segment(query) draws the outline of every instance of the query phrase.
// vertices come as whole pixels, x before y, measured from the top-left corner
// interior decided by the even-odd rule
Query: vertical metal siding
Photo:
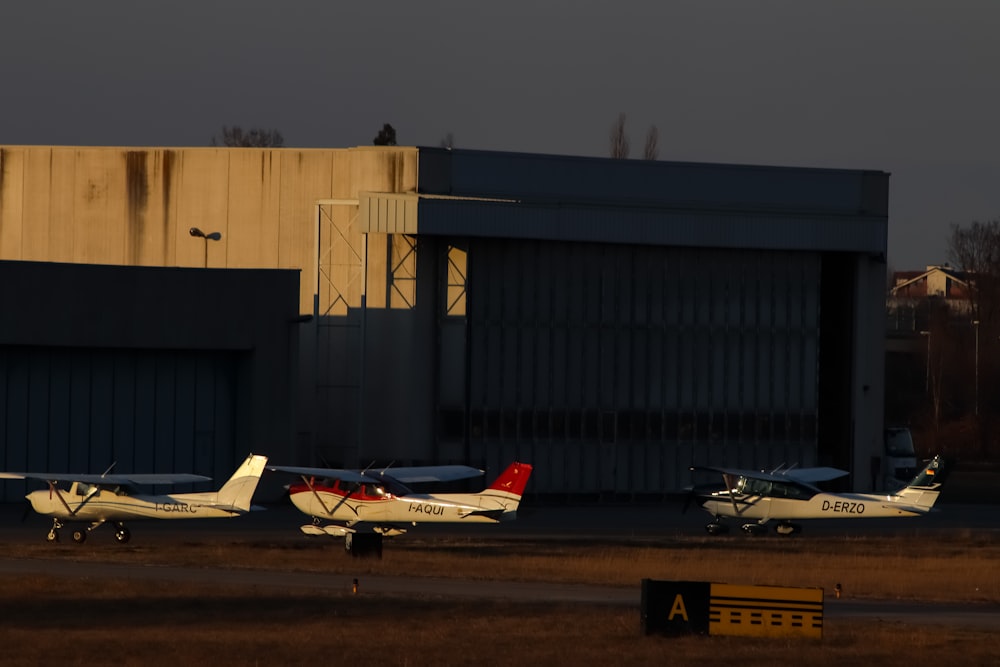
[[[678,249],[492,240],[473,243],[470,249],[470,414],[485,426],[474,434],[473,449],[490,460],[502,450],[539,457],[537,491],[560,493],[663,493],[687,484],[687,466],[695,462],[721,464],[738,458],[750,466],[778,460],[807,460],[815,456],[815,435],[802,427],[817,411],[815,348],[818,324],[819,256],[801,253]]]
[[[235,408],[235,359],[228,353],[127,351],[56,348],[0,347],[0,451],[4,452],[3,470],[101,473],[113,463],[121,472],[193,472],[213,476],[219,484],[226,479],[246,452],[237,451],[233,427]],[[37,488],[37,482],[5,481],[0,487],[0,499],[6,502],[20,501],[28,488]]]

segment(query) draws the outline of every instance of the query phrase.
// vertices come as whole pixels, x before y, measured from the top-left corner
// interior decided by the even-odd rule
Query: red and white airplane
[[[72,529],[73,542],[83,543],[89,533],[105,523],[111,523],[115,528],[115,539],[122,544],[129,542],[130,533],[124,521],[140,519],[195,519],[232,517],[250,512],[252,499],[268,457],[251,454],[218,491],[157,495],[134,494],[133,485],[162,485],[208,481],[212,478],[191,474],[78,474],[19,472],[0,472],[0,479],[35,479],[47,482],[49,488],[30,492],[26,496],[35,512],[53,517],[53,524],[47,535],[48,542],[59,541],[59,529],[67,523],[78,522],[90,524]],[[70,483],[69,489],[59,489],[58,482]]]
[[[327,535],[345,538],[345,548],[354,555],[381,554],[383,536],[395,536],[405,533],[408,526],[420,523],[493,523],[515,519],[520,500],[532,470],[529,464],[514,462],[484,491],[477,493],[453,493],[435,494],[413,493],[405,484],[453,481],[483,475],[483,470],[466,466],[436,466],[402,467],[365,471],[268,465],[269,470],[299,475],[301,481],[289,487],[290,499],[300,511],[313,517],[313,523],[300,526],[306,535]]]

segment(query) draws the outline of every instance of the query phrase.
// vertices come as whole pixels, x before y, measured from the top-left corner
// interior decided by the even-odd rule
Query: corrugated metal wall
[[[0,415],[0,448],[3,471],[102,473],[114,462],[118,472],[190,472],[212,476],[218,484],[224,482],[247,453],[235,443],[236,359],[233,353],[190,351],[142,351],[0,346]],[[6,502],[22,500],[26,491],[39,487],[37,482],[6,481],[0,488],[0,499]]]
[[[768,465],[781,460],[808,465],[816,456],[820,259],[816,253],[668,248],[537,242],[475,241],[469,253],[468,419],[471,457],[497,466],[516,457],[537,463],[536,492],[657,493],[676,490],[688,482],[689,464]],[[442,388],[442,397],[456,397],[454,389]]]

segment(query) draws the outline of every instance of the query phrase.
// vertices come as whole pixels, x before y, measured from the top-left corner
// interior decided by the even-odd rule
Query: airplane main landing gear
[[[103,524],[102,519],[87,526],[76,527],[71,530],[71,537],[74,543],[81,544],[86,542],[89,533]],[[130,538],[130,533],[127,527],[121,522],[115,522],[114,525],[115,530],[114,535],[118,543],[123,544],[127,544]],[[64,524],[57,519],[55,519],[51,528],[46,537],[46,541],[52,543],[59,542],[59,529],[63,528]]]
[[[801,526],[788,522],[782,522],[775,526],[776,533],[783,536],[789,536],[801,532]]]
[[[757,536],[766,534],[767,530],[765,525],[758,523],[746,523],[742,525],[742,529],[747,535]]]

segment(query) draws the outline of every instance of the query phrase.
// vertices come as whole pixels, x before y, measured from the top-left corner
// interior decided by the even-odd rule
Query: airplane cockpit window
[[[412,491],[402,483],[390,476],[385,474],[380,474],[379,477],[383,484],[383,489],[389,493],[398,496],[409,495]]]
[[[361,490],[363,495],[369,497],[381,497],[385,495],[384,489],[380,485],[372,483],[364,483]]]
[[[740,481],[738,488],[739,492],[744,494],[758,496],[767,496],[771,494],[772,482],[766,480],[744,477]]]
[[[77,484],[76,491],[77,495],[82,496],[87,496],[96,491],[95,487],[93,485],[81,482]]]

